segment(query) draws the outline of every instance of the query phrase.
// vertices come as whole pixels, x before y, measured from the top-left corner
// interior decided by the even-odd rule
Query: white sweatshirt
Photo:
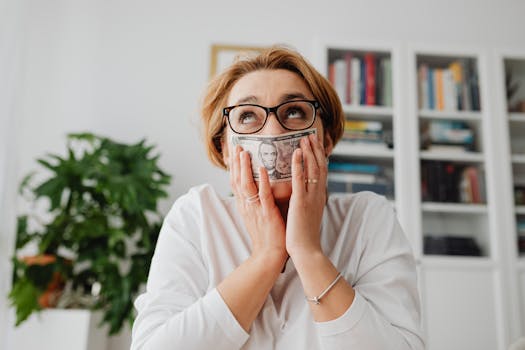
[[[301,282],[291,260],[287,263],[285,272],[280,275],[248,334],[243,330],[216,289],[217,285],[250,255],[250,238],[232,198],[221,199],[209,184],[192,189],[176,201],[164,221],[150,269],[146,293],[139,296],[135,302],[138,314],[133,327],[131,349],[204,349],[208,350],[255,349],[371,349],[424,349],[420,324],[420,308],[415,265],[410,246],[395,216],[392,206],[386,199],[370,192],[330,196],[323,215],[321,241],[323,251],[356,291],[355,298],[348,310],[339,318],[326,322],[315,322],[303,292]]]

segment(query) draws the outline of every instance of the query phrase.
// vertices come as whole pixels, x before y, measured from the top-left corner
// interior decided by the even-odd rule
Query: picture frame
[[[266,47],[236,45],[212,44],[211,48],[210,69],[209,79],[213,78],[217,74],[221,72],[231,64],[238,55],[243,53],[254,54],[261,53]]]

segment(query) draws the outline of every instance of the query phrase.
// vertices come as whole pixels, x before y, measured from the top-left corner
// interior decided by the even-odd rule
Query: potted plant
[[[126,321],[132,322],[134,316],[133,301],[141,285],[146,281],[151,259],[160,228],[161,218],[157,210],[158,199],[166,196],[165,189],[171,178],[158,167],[158,155],[152,155],[153,146],[146,145],[145,140],[129,145],[115,142],[108,138],[86,133],[68,135],[66,157],[50,154],[37,160],[51,175],[35,185],[35,173],[26,176],[20,187],[21,196],[29,199],[30,209],[18,218],[16,246],[14,259],[13,286],[9,296],[11,303],[16,309],[16,326],[20,324],[36,311],[51,307],[99,310],[102,314],[102,323],[108,326],[110,335],[118,333]]]

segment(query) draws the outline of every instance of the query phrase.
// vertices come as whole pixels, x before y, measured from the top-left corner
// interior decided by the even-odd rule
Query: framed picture
[[[217,73],[221,72],[233,62],[237,55],[245,53],[252,54],[256,54],[262,52],[266,47],[245,46],[235,45],[221,45],[213,44],[211,48],[210,73],[210,78],[214,77]]]

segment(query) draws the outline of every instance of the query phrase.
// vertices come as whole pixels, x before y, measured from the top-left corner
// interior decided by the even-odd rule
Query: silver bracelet
[[[333,282],[319,295],[315,297],[311,298],[308,298],[306,295],[305,297],[307,301],[315,303],[317,305],[321,304],[320,303],[321,298],[335,285],[342,276],[341,273],[339,273]]]

